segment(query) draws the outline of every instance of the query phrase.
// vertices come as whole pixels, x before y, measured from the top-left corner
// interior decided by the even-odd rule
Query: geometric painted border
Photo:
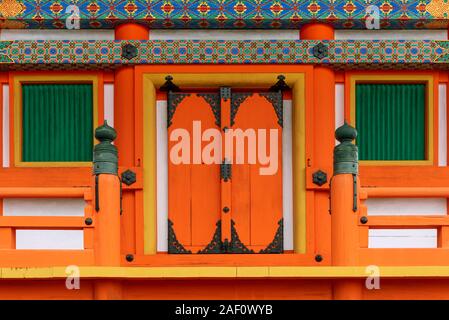
[[[348,41],[338,40],[318,41],[314,40],[268,41],[264,40],[252,41],[224,41],[202,40],[195,41],[173,40],[169,41],[159,40],[147,41],[0,41],[0,66],[2,70],[9,69],[57,69],[86,68],[90,69],[109,68],[122,65],[153,64],[325,64],[341,68],[411,68],[447,67],[449,63],[449,41]],[[136,56],[129,59],[122,56],[122,48],[127,44],[136,47]],[[315,56],[317,45],[324,46],[327,56],[322,58]]]
[[[366,8],[370,5],[377,5],[380,11],[381,27],[385,29],[447,28],[448,24],[449,4],[444,0],[318,0],[311,1],[297,0],[119,0],[115,1],[105,0],[71,0],[67,1],[49,0],[31,1],[3,0],[0,4],[0,13],[3,18],[0,22],[0,28],[17,28],[38,29],[42,28],[61,29],[66,27],[65,22],[70,13],[66,8],[75,3],[79,9],[81,28],[86,29],[113,28],[118,24],[129,21],[145,24],[151,28],[198,28],[202,29],[219,28],[260,28],[264,29],[279,28],[300,28],[303,24],[311,22],[325,22],[338,28],[365,29]]]

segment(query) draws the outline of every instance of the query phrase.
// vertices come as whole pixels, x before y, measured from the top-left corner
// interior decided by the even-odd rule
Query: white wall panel
[[[3,215],[6,216],[84,216],[84,209],[86,205],[85,201],[83,199],[73,198],[58,198],[52,199],[42,198],[5,198],[3,201]]]
[[[293,181],[292,156],[292,100],[284,100],[283,117],[283,137],[282,154],[283,168],[282,166],[283,174],[283,210],[284,232],[284,250],[293,250],[293,186],[292,188]]]
[[[16,249],[39,249],[43,250],[47,249],[54,250],[83,250],[84,248],[83,230],[16,230]]]
[[[371,248],[437,248],[437,229],[369,229],[369,242],[368,247]]]
[[[150,40],[295,40],[299,39],[299,30],[151,30],[150,35]]]
[[[421,215],[447,215],[447,198],[368,198],[365,203],[368,209],[368,215],[373,216],[383,216],[388,215],[395,216],[414,215],[412,216]]]
[[[336,84],[335,87],[335,129],[343,125],[344,123],[344,109],[345,89],[345,85],[343,84]],[[335,143],[338,144],[338,142],[335,138]]]
[[[114,40],[114,30],[45,30],[38,29],[40,30],[6,29],[2,29],[0,35],[0,40]]]
[[[111,127],[114,127],[114,84],[112,84],[106,83],[108,84],[104,84],[104,117],[105,119]]]
[[[161,252],[166,252],[168,249],[168,148],[167,115],[167,101],[157,101],[156,105],[157,149],[157,230],[158,234],[157,241],[157,250]]]
[[[335,30],[335,39],[340,40],[448,40],[448,35],[447,30]]]

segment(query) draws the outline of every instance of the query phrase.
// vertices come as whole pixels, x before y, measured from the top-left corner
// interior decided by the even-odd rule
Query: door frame
[[[264,87],[269,88],[277,82],[277,76],[282,74],[286,77],[285,81],[292,89],[292,109],[293,117],[292,121],[293,157],[293,228],[294,252],[301,254],[308,253],[312,254],[310,244],[306,236],[307,229],[313,221],[307,221],[306,216],[306,111],[311,104],[310,97],[313,80],[313,66],[268,66],[240,66],[195,66],[173,65],[171,66],[137,66],[135,74],[136,112],[136,129],[137,137],[140,130],[142,136],[142,151],[144,172],[143,193],[143,210],[141,220],[136,216],[136,225],[137,239],[139,243],[139,233],[143,242],[142,255],[155,255],[157,251],[157,211],[156,203],[157,199],[156,152],[156,89],[163,85],[167,75],[173,76],[175,84],[184,88],[198,88],[202,87],[217,88],[222,86],[241,87]],[[248,77],[249,73],[254,74],[254,77]],[[139,227],[144,230],[138,231]]]

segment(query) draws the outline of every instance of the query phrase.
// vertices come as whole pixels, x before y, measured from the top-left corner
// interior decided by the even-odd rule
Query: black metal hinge
[[[231,179],[232,175],[231,163],[226,159],[225,158],[223,162],[220,166],[220,178],[226,182]]]

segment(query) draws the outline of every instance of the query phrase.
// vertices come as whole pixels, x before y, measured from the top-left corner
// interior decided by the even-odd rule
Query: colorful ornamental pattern
[[[345,41],[337,40],[325,41],[297,40],[295,41],[6,41],[0,42],[0,68],[5,69],[68,69],[78,68],[91,69],[107,69],[129,64],[288,64],[327,64],[340,69],[345,68],[412,68],[446,67],[449,63],[449,41]],[[317,47],[326,48],[321,52],[326,52],[324,56],[316,55]],[[125,53],[130,47],[134,48],[132,58]]]
[[[81,28],[113,28],[116,24],[131,21],[141,23],[153,28],[298,28],[305,23],[318,21],[331,24],[338,28],[357,28],[364,29],[368,6],[373,5],[379,7],[382,29],[409,28],[447,28],[449,20],[449,3],[445,0],[330,0],[305,1],[301,0],[119,0],[115,1],[107,0],[98,1],[86,0],[61,1],[55,0],[25,1],[15,0],[0,0],[0,14],[5,20],[0,20],[0,28],[66,28],[66,19],[79,13]]]

